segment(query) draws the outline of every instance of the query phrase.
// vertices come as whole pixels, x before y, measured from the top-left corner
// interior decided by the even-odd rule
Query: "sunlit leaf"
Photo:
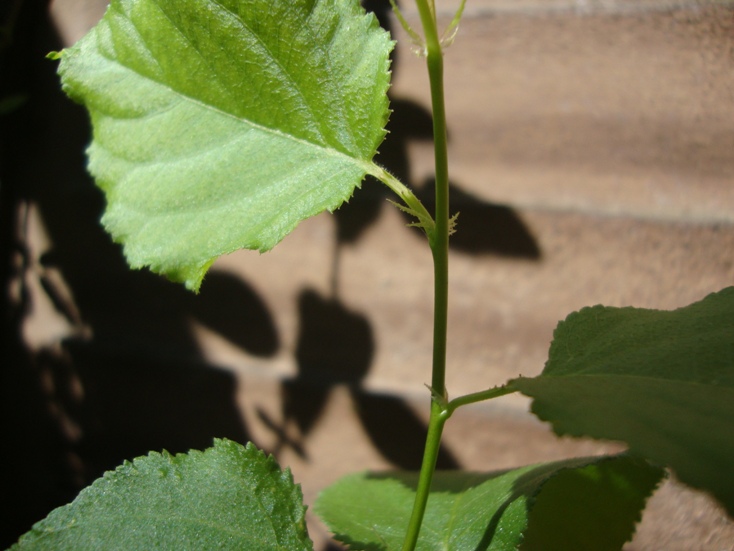
[[[153,453],[126,463],[99,479],[84,491],[70,504],[52,511],[47,518],[36,524],[12,549],[17,551],[40,550],[97,551],[105,549],[120,549],[125,551],[160,549],[201,551],[205,549],[281,551],[311,551],[313,547],[306,530],[304,518],[305,510],[300,487],[294,484],[289,471],[281,471],[274,459],[266,456],[251,444],[245,447],[227,440],[217,440],[210,450],[176,455]]]
[[[393,44],[371,13],[367,16],[357,0],[113,0],[102,21],[72,48],[64,50],[59,70],[66,93],[89,109],[95,136],[89,150],[89,168],[109,202],[102,222],[117,242],[123,243],[128,262],[135,268],[147,266],[197,290],[208,267],[218,256],[243,248],[265,251],[273,247],[302,220],[322,211],[335,209],[352,194],[372,165],[371,160],[384,136],[388,112],[389,56]]]

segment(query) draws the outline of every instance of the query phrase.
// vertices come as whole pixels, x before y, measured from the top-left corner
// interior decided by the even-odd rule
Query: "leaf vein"
[[[266,51],[269,58],[275,65],[290,84],[292,90],[298,94],[302,99],[302,103],[309,113],[312,125],[318,129],[319,136],[324,143],[328,143],[318,122],[320,117],[317,117],[313,107],[310,103],[297,81],[290,72],[279,60],[258,34],[254,32],[250,26],[240,15],[229,10],[217,0],[207,0],[212,4],[218,7],[220,11],[239,22],[243,30],[255,38],[262,48]]]

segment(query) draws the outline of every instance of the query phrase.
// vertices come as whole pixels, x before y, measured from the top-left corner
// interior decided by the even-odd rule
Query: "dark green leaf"
[[[289,471],[281,471],[274,459],[266,456],[251,444],[244,447],[228,440],[216,440],[213,449],[176,455],[153,453],[126,463],[105,475],[79,494],[74,502],[51,512],[48,517],[34,526],[12,549],[17,551],[40,550],[98,551],[108,549],[148,551],[152,549],[200,551],[206,549],[296,551],[313,549],[304,522],[305,508],[299,486],[294,485]]]
[[[519,550],[524,551],[564,551],[575,550],[612,551],[621,549],[622,545],[632,537],[635,525],[639,522],[646,500],[665,475],[663,470],[651,466],[639,458],[620,456],[600,460],[593,463],[559,471],[543,485],[531,508],[528,526]]]
[[[663,471],[631,456],[575,459],[520,468],[515,470],[484,474],[460,472],[436,472],[417,548],[422,551],[459,550],[483,551],[488,550],[505,551],[523,545],[522,549],[545,551],[583,549],[604,551],[620,548],[631,536],[647,498],[663,476]],[[401,549],[415,495],[417,473],[358,474],[346,477],[323,492],[316,504],[316,510],[339,540],[349,545],[350,549],[376,551]]]
[[[128,262],[134,267],[147,266],[197,290],[208,267],[219,256],[241,248],[270,250],[303,219],[326,210],[332,210],[348,199],[365,174],[376,169],[371,161],[383,136],[388,113],[389,55],[393,45],[372,14],[366,15],[356,0],[113,0],[103,20],[75,46],[64,51],[59,69],[65,92],[90,110],[95,136],[89,150],[89,169],[106,194],[108,205],[103,222],[116,241],[123,243]]]
[[[536,378],[521,378],[511,381],[511,386],[534,398],[532,410],[540,418],[551,422],[556,433],[625,441],[633,451],[661,465],[670,466],[682,481],[713,493],[734,515],[734,346],[734,288],[728,288],[689,306],[671,312],[630,308],[591,307],[572,314],[557,326],[544,372]]]

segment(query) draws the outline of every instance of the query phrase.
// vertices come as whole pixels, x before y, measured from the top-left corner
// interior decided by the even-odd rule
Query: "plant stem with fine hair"
[[[448,305],[448,250],[449,228],[448,173],[447,139],[443,84],[443,53],[437,30],[435,8],[432,0],[416,0],[424,32],[426,57],[431,89],[435,159],[435,232],[429,241],[433,255],[434,269],[434,311],[433,356],[431,384],[433,394],[427,439],[412,513],[402,551],[414,551],[426,507],[439,450],[444,425],[449,416],[445,406],[446,391],[445,384]]]

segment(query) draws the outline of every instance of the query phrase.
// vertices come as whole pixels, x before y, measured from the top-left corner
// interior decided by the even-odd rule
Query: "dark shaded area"
[[[39,389],[38,376],[28,355],[11,333],[3,328],[2,347],[2,366],[0,370],[0,430],[3,452],[0,474],[0,494],[3,510],[0,526],[0,548],[5,549],[15,542],[17,538],[52,509],[73,499],[81,487],[69,462],[69,446],[67,440],[48,411],[47,404]]]
[[[282,384],[284,416],[287,421],[294,420],[303,438],[311,431],[322,412],[333,386],[339,384],[348,384],[360,420],[372,443],[388,461],[403,469],[419,469],[427,430],[423,422],[402,399],[366,392],[359,387],[368,372],[374,352],[374,342],[371,326],[365,317],[346,308],[337,299],[323,298],[313,291],[305,290],[299,298],[300,332],[297,346],[298,376]],[[289,445],[306,458],[305,444],[286,440],[285,432],[269,419],[271,429],[278,431],[282,445]],[[458,463],[446,447],[442,446],[438,462],[440,468],[458,468]]]
[[[427,431],[425,423],[403,401],[392,396],[371,394],[356,391],[352,393],[360,419],[374,444],[388,461],[405,470],[420,470]],[[437,462],[437,469],[457,469],[461,466],[458,461],[446,446],[442,444],[439,451]]]
[[[298,363],[298,372],[295,378],[282,382],[283,412],[285,422],[294,421],[303,437],[310,432],[323,411],[332,386],[338,384],[359,385],[368,372],[372,361],[375,345],[371,325],[363,315],[349,310],[337,299],[322,297],[312,290],[304,290],[299,297],[299,323],[300,331],[296,348],[296,359]]]
[[[508,257],[536,260],[541,259],[541,251],[535,238],[525,224],[511,207],[486,202],[470,193],[463,191],[451,182],[449,189],[449,201],[453,215],[458,213],[456,232],[450,238],[449,245],[452,250],[473,254],[491,254]],[[431,179],[415,192],[418,197],[430,212],[435,211],[435,180]]]
[[[6,291],[12,280],[12,300],[3,292],[2,360],[0,370],[1,430],[4,453],[0,490],[4,514],[0,529],[0,546],[5,549],[53,508],[73,500],[77,492],[105,470],[151,450],[166,449],[173,453],[209,447],[216,436],[244,442],[250,439],[235,402],[235,380],[230,374],[205,363],[191,331],[191,320],[197,320],[253,355],[270,356],[279,349],[279,337],[267,306],[250,286],[229,274],[213,272],[207,278],[199,297],[147,271],[131,271],[98,222],[105,201],[85,172],[84,150],[90,139],[86,113],[61,94],[55,63],[45,59],[45,54],[60,47],[49,21],[45,2],[25,2],[20,12],[9,48],[1,53],[0,100],[8,95],[26,98],[24,103],[2,116],[0,134],[0,207],[2,211],[2,285]],[[70,328],[67,338],[33,349],[24,346],[20,323],[35,307],[29,285],[36,286]],[[40,259],[28,246],[28,208],[36,208],[53,243]]]
[[[371,327],[367,319],[360,314],[349,310],[336,299],[323,298],[311,290],[304,290],[299,297],[300,332],[296,349],[296,357],[299,368],[299,378],[306,378],[315,382],[327,382],[331,384],[345,383],[354,384],[365,378],[370,366],[374,350],[374,340]]]
[[[269,357],[276,353],[280,347],[280,339],[267,306],[259,295],[248,285],[238,277],[219,271],[212,271],[207,276],[200,295],[195,296],[190,293],[185,295],[190,304],[190,312],[198,321],[250,354],[263,357]]]
[[[287,380],[282,383],[281,393],[284,405],[283,410],[285,419],[294,419],[302,435],[307,435],[314,426],[322,413],[332,387],[329,383],[322,382],[313,382],[309,381],[307,372],[302,372],[293,380]]]
[[[85,398],[80,405],[79,419],[86,432],[77,450],[84,462],[86,478],[96,478],[98,473],[115,468],[122,458],[144,455],[150,451],[165,449],[172,453],[209,448],[214,437],[226,438],[243,443],[250,440],[233,397],[236,382],[230,373],[197,362],[167,361],[165,357],[155,358],[148,354],[126,354],[120,351],[103,350],[95,345],[69,345],[71,356],[85,390]]]
[[[27,99],[34,86],[34,74],[25,67],[29,61],[27,51],[39,51],[32,46],[36,38],[35,21],[44,21],[45,9],[42,2],[25,4],[19,0],[11,0],[0,5],[0,101],[5,106],[0,113],[0,261],[2,324],[0,354],[0,434],[2,438],[3,457],[0,472],[0,495],[4,517],[0,525],[0,548],[5,548],[14,542],[20,534],[41,518],[52,508],[71,499],[79,489],[63,466],[66,461],[66,442],[47,410],[31,357],[22,342],[20,323],[27,309],[28,294],[23,287],[17,289],[15,302],[9,290],[9,282],[28,264],[28,252],[17,236],[16,228],[20,222],[17,206],[22,193],[18,183],[13,181],[19,159],[20,129],[27,125],[31,114]],[[15,106],[4,103],[10,98],[21,98]]]
[[[389,196],[389,191],[380,183],[368,176],[369,180],[362,183],[362,188],[356,191],[349,201],[342,204],[333,214],[337,229],[337,239],[339,244],[351,244],[357,241],[365,230],[377,221],[382,207]]]

